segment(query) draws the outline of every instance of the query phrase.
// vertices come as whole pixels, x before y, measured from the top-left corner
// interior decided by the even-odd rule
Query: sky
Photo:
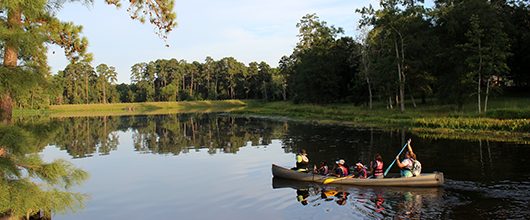
[[[265,1],[243,0],[174,0],[178,26],[170,33],[166,42],[155,33],[155,27],[148,23],[143,24],[130,18],[126,11],[128,1],[123,1],[121,9],[105,4],[103,0],[95,0],[91,6],[80,3],[65,3],[64,7],[57,13],[59,19],[83,26],[83,34],[89,41],[88,51],[94,54],[93,67],[103,63],[115,67],[118,73],[118,83],[130,83],[130,67],[137,63],[172,58],[203,62],[208,55],[217,60],[230,56],[245,64],[264,61],[275,68],[283,55],[290,55],[298,40],[296,25],[304,15],[314,13],[329,25],[344,28],[346,36],[354,37],[358,34],[357,28],[360,15],[355,13],[355,9],[365,6],[378,4],[378,0],[269,0]],[[65,68],[68,63],[61,48],[50,44],[48,54],[48,62],[54,74]]]

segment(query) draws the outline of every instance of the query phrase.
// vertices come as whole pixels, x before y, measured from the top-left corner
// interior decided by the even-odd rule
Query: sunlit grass
[[[387,109],[384,103],[374,103],[374,109],[369,109],[365,106],[355,106],[351,104],[331,104],[327,105],[305,104],[295,104],[291,102],[265,102],[254,100],[195,101],[185,102],[162,102],[68,105],[50,106],[49,110],[16,110],[15,115],[22,116],[42,115],[52,117],[103,116],[165,114],[193,112],[230,112],[234,114],[253,115],[272,117],[287,117],[294,120],[309,121],[321,123],[343,124],[357,126],[368,126],[384,128],[398,128],[407,127],[419,135],[440,138],[474,139],[479,137],[500,140],[512,140],[518,142],[527,142],[530,138],[530,98],[506,98],[498,97],[491,99],[488,114],[478,114],[472,102],[468,103],[460,110],[451,105],[440,105],[431,100],[413,109],[408,102],[406,112],[401,112],[397,109]]]
[[[245,102],[238,100],[224,100],[222,101],[202,101],[168,102],[156,102],[134,103],[91,104],[59,105],[52,105],[46,110],[17,110],[14,112],[14,116],[46,115],[52,117],[67,117],[90,116],[108,116],[131,115],[143,115],[164,114],[168,114],[190,112],[228,112],[239,109],[245,106]]]
[[[294,104],[290,102],[268,102],[249,101],[247,107],[241,110],[235,111],[244,114],[253,114],[277,116],[284,116],[302,120],[312,120],[326,122],[342,123],[366,126],[389,127],[399,127],[403,126],[412,127],[472,130],[497,131],[522,132],[530,132],[530,119],[526,116],[530,115],[530,100],[522,98],[510,98],[502,99],[501,98],[491,100],[489,113],[483,114],[478,114],[470,106],[466,106],[461,110],[457,110],[454,106],[430,104],[424,105],[420,105],[416,108],[411,108],[409,105],[404,113],[396,109],[388,109],[380,103],[376,103],[375,108],[371,109],[361,106],[354,106],[350,104],[335,104],[325,105],[303,104]]]

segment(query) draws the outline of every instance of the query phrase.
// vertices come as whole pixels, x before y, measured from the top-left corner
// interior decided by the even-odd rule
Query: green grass
[[[389,127],[402,127],[438,129],[448,129],[455,130],[519,132],[526,133],[530,132],[530,121],[528,115],[530,115],[530,99],[518,98],[499,99],[491,99],[490,113],[484,114],[475,113],[475,109],[471,108],[471,104],[464,106],[463,110],[459,111],[452,106],[448,105],[437,105],[433,104],[420,106],[416,108],[408,107],[405,112],[401,112],[396,109],[386,109],[383,104],[377,103],[374,109],[371,110],[365,107],[354,106],[350,104],[336,104],[324,105],[302,104],[295,104],[288,102],[263,102],[253,101],[247,102],[247,107],[243,109],[235,111],[237,113],[288,117],[300,120],[318,121],[324,123],[339,123],[364,126]]]
[[[134,103],[91,104],[59,105],[53,105],[45,110],[14,110],[14,117],[30,116],[35,115],[43,115],[53,117],[68,117],[91,116],[107,116],[130,115],[163,114],[168,114],[190,112],[228,112],[242,108],[247,104],[245,102],[238,100],[225,100],[221,101],[196,101],[174,102],[156,102]]]
[[[440,105],[431,100],[426,104],[413,108],[408,102],[406,111],[402,113],[397,109],[387,109],[384,103],[374,103],[373,110],[363,106],[355,106],[351,104],[332,104],[326,105],[304,104],[294,104],[290,102],[264,102],[253,100],[197,101],[185,102],[162,102],[68,105],[51,106],[46,110],[15,110],[15,116],[21,116],[43,115],[53,117],[98,116],[123,115],[154,114],[170,114],[188,112],[230,112],[234,114],[267,116],[268,117],[287,117],[294,120],[307,121],[322,123],[343,124],[355,126],[368,126],[384,128],[409,128],[418,135],[436,138],[481,139],[522,142],[526,143],[530,142],[530,99],[524,97],[520,98],[510,97],[495,97],[490,100],[489,111],[485,114],[477,114],[475,105],[472,101],[465,105],[462,110],[457,110],[453,105]]]

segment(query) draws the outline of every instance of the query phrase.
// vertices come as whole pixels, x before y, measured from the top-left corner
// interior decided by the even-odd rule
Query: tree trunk
[[[369,47],[367,43],[364,44],[362,48],[362,61],[364,76],[367,83],[369,95],[369,109],[372,109],[373,105],[373,99],[372,90],[370,82],[369,73],[370,68],[369,57]]]
[[[479,71],[478,75],[477,92],[478,109],[478,113],[481,114],[481,107],[482,109],[481,104],[481,75]]]
[[[89,104],[88,91],[88,75],[86,72],[85,77],[85,92],[86,104]]]
[[[410,97],[414,108],[418,107],[417,106],[414,98],[412,94],[410,94]]]
[[[481,85],[482,81],[481,70],[482,64],[481,47],[481,42],[479,38],[478,53],[479,51],[479,61],[478,78],[477,92],[478,104],[478,113],[481,114]]]
[[[218,94],[218,80],[216,77],[215,82],[215,89],[214,87],[215,95],[215,100],[218,100],[219,99]]]
[[[17,66],[18,54],[19,49],[14,39],[9,39],[5,41],[4,62],[4,66],[7,67],[15,67]],[[9,32],[13,32],[21,28],[22,20],[22,14],[20,10],[15,9],[13,10],[9,10],[8,13],[7,25]]]
[[[193,84],[194,79],[194,75],[195,74],[191,73],[191,79],[189,93],[192,98],[193,96],[193,86],[194,82]]]
[[[0,119],[2,123],[7,123],[11,122],[12,116],[12,114],[13,102],[9,93],[5,93],[7,94],[3,94],[0,98]]]
[[[17,65],[19,48],[14,39],[10,38],[11,39],[6,40],[4,46],[4,55],[3,66],[9,68],[15,68]],[[3,94],[0,94],[0,121],[8,123],[10,122],[12,117],[13,102],[10,91],[4,91]],[[7,27],[9,31],[13,32],[21,28],[22,20],[22,14],[20,10],[17,9],[13,10],[8,11]]]
[[[179,89],[178,80],[175,80],[176,85],[177,83],[176,87],[175,98],[176,96],[175,100],[178,101],[179,101],[179,95],[178,97]]]
[[[182,78],[182,89],[183,93],[184,93],[186,89],[185,86],[185,75],[183,75]]]
[[[388,99],[388,104],[387,108],[389,109],[393,109],[392,98],[392,96],[389,96]]]
[[[106,92],[106,85],[105,87],[106,82],[103,82],[103,104],[106,104],[107,103]]]
[[[405,81],[403,71],[402,63],[402,59],[403,59],[400,54],[398,45],[397,41],[394,41],[395,45],[395,49],[397,60],[397,65],[399,84],[399,97],[400,111],[403,112],[404,112],[405,108],[404,103],[404,87]]]
[[[368,86],[369,98],[369,109],[372,109],[372,99],[373,101],[372,95],[372,91],[370,81],[368,76],[366,76],[366,81]]]
[[[489,77],[487,80],[486,89],[486,91],[484,105],[484,111],[482,112],[486,113],[487,111],[488,101],[489,93],[490,85],[490,81],[491,81]]]
[[[206,85],[207,91],[207,96],[206,94],[207,99],[208,99],[212,98],[209,96],[211,95],[210,92],[211,87],[210,80],[210,73],[208,70],[207,75],[207,87]]]

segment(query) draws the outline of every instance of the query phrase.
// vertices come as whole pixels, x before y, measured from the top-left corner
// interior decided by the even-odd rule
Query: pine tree
[[[44,162],[38,153],[44,145],[40,140],[47,139],[41,135],[49,135],[54,133],[49,126],[32,126],[28,127],[14,126],[0,126],[0,216],[17,217],[25,216],[26,218],[42,211],[50,218],[51,212],[58,213],[76,209],[82,206],[86,196],[82,194],[68,191],[69,187],[82,183],[88,176],[86,172],[76,168],[71,164],[64,160],[56,160],[50,163]]]
[[[81,61],[90,62],[92,56],[86,52],[88,40],[81,36],[82,27],[69,22],[62,22],[55,17],[54,11],[60,8],[65,1],[29,0],[11,0],[7,1],[0,1],[0,42],[2,42],[3,56],[3,64],[0,68],[0,119],[10,120],[13,106],[13,93],[19,90],[27,90],[43,79],[41,77],[49,74],[46,57],[47,48],[45,43],[56,44],[64,49],[66,57],[73,63]],[[176,16],[173,10],[174,0],[158,0],[156,1],[130,1],[130,6],[127,10],[132,18],[143,22],[147,20],[157,27],[157,32],[164,40],[167,35],[176,25]],[[121,6],[121,0],[105,0],[106,4]]]

